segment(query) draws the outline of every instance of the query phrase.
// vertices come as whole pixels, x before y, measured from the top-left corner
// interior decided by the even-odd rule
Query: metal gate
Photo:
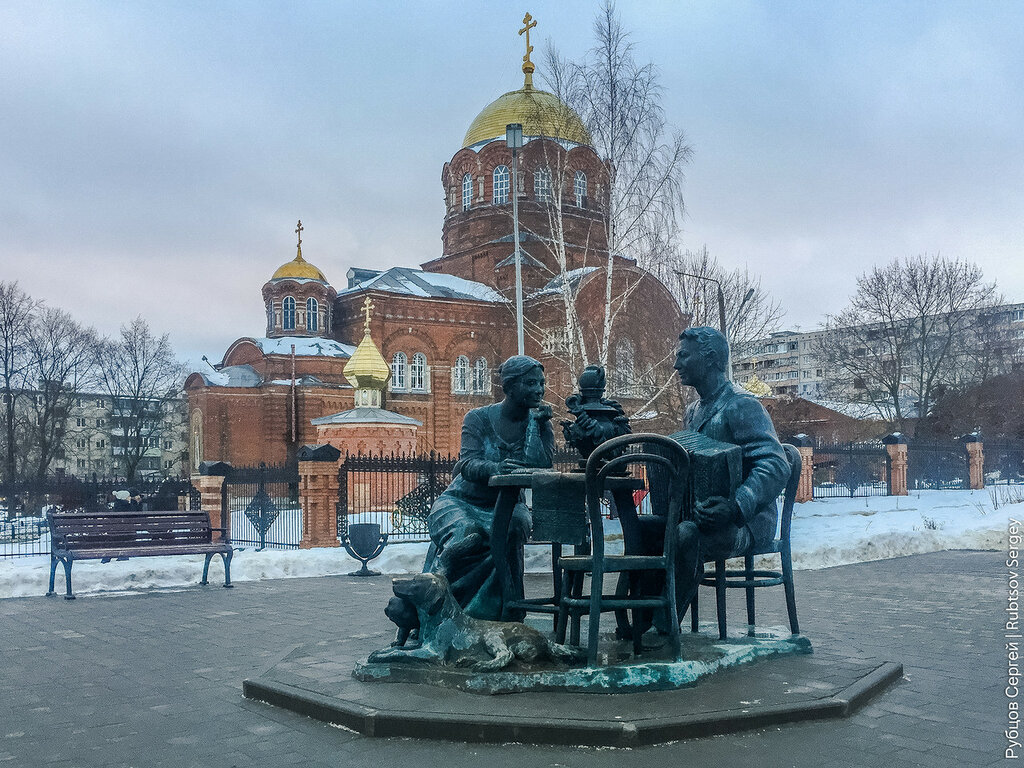
[[[907,472],[908,490],[952,490],[969,488],[969,458],[964,446],[961,442],[948,441],[944,442],[919,440],[912,441],[908,446],[907,457],[908,461]]]
[[[888,453],[883,443],[871,443],[820,444],[815,446],[813,454],[813,494],[815,498],[842,497],[883,496],[890,494],[891,465]]]
[[[222,487],[222,513],[230,516],[230,535],[232,544],[236,546],[254,545],[257,550],[268,548],[297,548],[302,538],[302,513],[299,500],[299,477],[297,464],[269,465],[261,462],[258,466],[234,467],[226,477]]]
[[[1024,484],[1024,441],[985,441],[983,445],[984,463],[984,475],[985,485]]]

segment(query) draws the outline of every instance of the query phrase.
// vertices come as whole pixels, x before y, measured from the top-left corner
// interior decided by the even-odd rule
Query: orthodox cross
[[[523,58],[523,69],[525,73],[530,74],[535,70],[530,59],[530,55],[534,48],[530,44],[530,37],[529,33],[531,29],[537,26],[537,22],[532,17],[530,13],[526,13],[523,20],[525,26],[518,32],[521,36],[525,34],[526,38],[526,53]]]
[[[297,227],[295,231],[298,236],[298,246],[301,246],[301,232],[304,228],[301,223],[301,220],[298,220]]]
[[[370,321],[371,311],[375,306],[368,295],[363,304],[362,312],[365,316],[364,325],[364,330],[368,335],[370,328]]]

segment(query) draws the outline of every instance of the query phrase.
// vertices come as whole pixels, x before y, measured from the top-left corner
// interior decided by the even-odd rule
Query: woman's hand
[[[550,420],[553,414],[552,407],[546,404],[543,404],[531,409],[531,417],[538,421]]]

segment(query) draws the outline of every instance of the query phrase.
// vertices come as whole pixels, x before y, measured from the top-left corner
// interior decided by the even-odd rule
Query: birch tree
[[[42,304],[32,298],[15,282],[0,281],[0,397],[2,401],[4,423],[2,437],[4,444],[3,478],[9,482],[18,478],[18,453],[24,454],[22,432],[19,428],[18,408],[20,399],[27,396],[25,390],[30,360],[28,352],[29,333]]]

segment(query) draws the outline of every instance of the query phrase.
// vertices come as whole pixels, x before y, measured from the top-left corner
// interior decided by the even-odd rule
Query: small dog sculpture
[[[368,657],[368,663],[392,662],[431,663],[470,668],[477,671],[494,671],[504,669],[516,659],[527,663],[548,661],[559,663],[581,662],[584,658],[582,651],[551,642],[535,629],[520,622],[502,622],[477,619],[465,614],[452,595],[446,579],[441,574],[426,573],[407,578],[393,579],[393,591],[403,602],[414,606],[419,624],[419,646],[394,646],[373,652]]]

